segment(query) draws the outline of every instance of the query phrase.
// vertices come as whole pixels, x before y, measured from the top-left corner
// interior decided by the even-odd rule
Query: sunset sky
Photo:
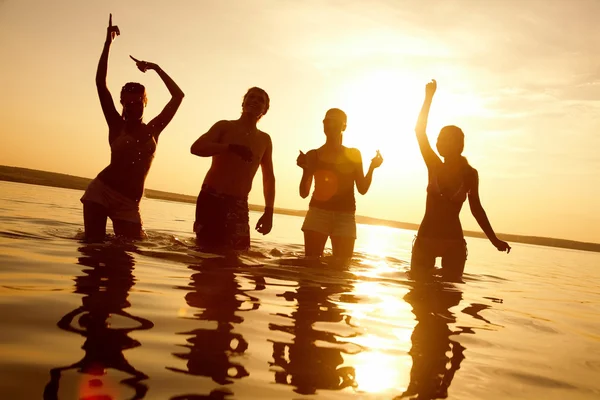
[[[278,207],[306,209],[309,203],[297,194],[301,170],[294,164],[299,151],[319,147],[324,141],[321,122],[327,108],[340,107],[348,113],[348,126],[343,143],[361,149],[366,165],[379,148],[386,161],[376,172],[370,192],[357,200],[357,214],[416,223],[420,222],[424,211],[426,174],[413,131],[427,81],[434,78],[439,82],[428,131],[432,143],[443,125],[458,124],[466,134],[465,155],[480,174],[481,198],[495,231],[600,242],[600,37],[597,25],[600,2],[583,0],[408,1],[184,0],[160,1],[0,0],[0,163],[94,178],[109,162],[108,131],[97,96],[94,79],[110,13],[122,32],[112,45],[107,82],[116,102],[122,84],[137,80],[146,86],[149,100],[145,120],[153,118],[170,98],[155,72],[140,73],[127,55],[158,63],[187,94],[177,115],[162,135],[146,187],[196,196],[211,160],[190,155],[189,146],[217,120],[238,118],[242,96],[250,86],[261,86],[271,95],[271,108],[258,126],[273,137]],[[263,205],[259,172],[249,201]],[[467,207],[462,211],[465,229],[479,230]]]

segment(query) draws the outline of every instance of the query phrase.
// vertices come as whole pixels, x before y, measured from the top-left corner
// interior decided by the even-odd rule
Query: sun
[[[380,70],[363,72],[341,87],[339,99],[340,108],[348,114],[348,127],[344,134],[344,145],[357,148],[361,151],[366,169],[370,160],[379,149],[384,158],[386,165],[407,166],[415,162],[422,163],[414,133],[414,128],[422,99],[414,96],[416,92],[421,94],[422,90],[416,91],[415,84],[403,76],[400,71]]]

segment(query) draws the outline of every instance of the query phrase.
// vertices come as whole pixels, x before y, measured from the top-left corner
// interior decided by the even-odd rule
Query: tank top
[[[316,163],[314,175],[315,183],[315,188],[309,206],[325,210],[340,212],[354,213],[356,209],[356,205],[354,192],[355,168],[355,164],[347,155],[348,149],[345,149],[341,162],[337,163],[333,163],[324,161],[319,158],[317,150],[314,150],[316,158]]]

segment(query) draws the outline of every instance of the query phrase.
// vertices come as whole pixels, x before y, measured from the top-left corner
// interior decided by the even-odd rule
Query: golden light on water
[[[372,256],[380,257],[380,261],[369,260],[369,266],[376,266],[376,271],[381,269],[392,270],[385,261],[385,260],[390,248],[393,248],[398,240],[397,236],[393,234],[397,231],[395,228],[372,225],[361,225],[361,236],[357,240],[356,247]]]
[[[373,393],[381,392],[392,389],[397,389],[404,390],[407,386],[409,382],[409,373],[411,365],[410,359],[408,357],[406,363],[399,363],[396,355],[391,355],[381,351],[372,351],[358,354],[354,360],[355,362],[356,380],[358,384],[358,390]]]
[[[411,358],[407,354],[412,345],[411,340],[412,330],[415,324],[410,305],[389,288],[380,282],[361,281],[355,283],[354,294],[366,300],[360,304],[353,304],[348,310],[355,325],[365,327],[366,333],[349,340],[365,349],[352,357],[352,363],[356,371],[356,379],[359,391],[378,393],[393,389],[402,391],[406,389],[410,379]],[[391,330],[390,325],[394,326]]]

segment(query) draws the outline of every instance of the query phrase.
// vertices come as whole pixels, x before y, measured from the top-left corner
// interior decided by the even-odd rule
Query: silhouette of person
[[[248,343],[241,334],[235,332],[235,326],[242,323],[245,319],[238,314],[242,311],[250,311],[257,310],[259,306],[258,299],[249,295],[242,289],[237,281],[233,270],[223,268],[222,263],[212,264],[209,259],[201,265],[191,265],[191,269],[197,272],[192,275],[190,286],[182,288],[189,291],[185,297],[188,306],[203,310],[193,316],[200,321],[216,321],[216,329],[200,328],[178,334],[190,336],[186,339],[187,344],[182,346],[190,352],[173,353],[175,357],[187,361],[187,370],[167,366],[167,370],[191,375],[208,377],[220,385],[232,384],[235,379],[240,379],[249,376],[249,372],[239,361],[248,347]],[[256,291],[264,287],[264,282],[256,281]]]
[[[347,287],[332,285],[325,287],[308,285],[301,283],[296,292],[285,292],[282,296],[288,301],[297,301],[297,309],[290,315],[276,314],[281,317],[289,318],[293,321],[293,325],[269,324],[269,330],[284,332],[293,335],[293,342],[281,342],[273,341],[273,362],[269,363],[275,372],[275,383],[295,386],[294,392],[305,395],[316,394],[318,390],[339,390],[356,385],[355,378],[355,371],[353,367],[340,367],[345,362],[341,354],[348,351],[334,347],[344,345],[344,342],[337,339],[335,334],[315,329],[313,325],[319,322],[339,323],[345,320],[344,312],[329,298],[335,294],[350,291]],[[327,347],[317,346],[316,341],[329,343]],[[286,360],[286,347],[290,358]]]
[[[275,195],[275,179],[272,160],[272,142],[270,136],[257,128],[258,121],[267,113],[270,103],[269,95],[261,88],[251,87],[243,97],[241,118],[234,120],[222,120],[217,122],[204,134],[197,139],[191,147],[191,154],[202,157],[212,157],[211,166],[205,178],[197,199],[194,228],[199,247],[215,251],[246,250],[250,248],[250,234],[248,210],[248,197],[254,177],[260,165],[262,171],[265,203],[265,209],[255,228],[258,232],[265,235],[271,231],[273,219],[273,210]]]
[[[328,238],[330,237],[334,258],[352,258],[356,236],[354,184],[360,194],[365,195],[370,187],[374,170],[382,164],[383,159],[379,153],[372,159],[368,172],[364,175],[361,153],[358,149],[342,146],[343,133],[346,129],[347,117],[343,111],[334,107],[326,112],[323,122],[326,143],[319,148],[311,150],[304,154],[301,150],[296,164],[304,170],[299,187],[300,197],[307,198],[314,178],[315,187],[302,228],[304,235],[306,257],[321,257]]]
[[[426,85],[426,96],[415,129],[419,146],[428,170],[428,179],[426,211],[412,248],[411,275],[419,279],[428,276],[433,271],[436,257],[442,257],[442,274],[446,280],[461,280],[467,256],[467,247],[464,238],[459,216],[464,201],[468,198],[471,211],[480,226],[494,246],[500,251],[510,252],[510,246],[505,242],[497,238],[479,199],[479,179],[477,170],[470,166],[466,158],[461,155],[464,147],[464,135],[461,129],[453,125],[442,127],[437,140],[436,147],[444,162],[431,148],[426,132],[427,120],[433,97],[438,84],[434,80]]]
[[[410,383],[405,392],[398,398],[402,398],[417,395],[417,399],[440,399],[448,397],[448,389],[464,357],[465,347],[449,337],[465,332],[466,330],[452,331],[448,325],[457,321],[455,316],[449,309],[458,305],[462,299],[462,292],[446,283],[436,281],[432,286],[416,282],[404,299],[414,307],[412,311],[417,321],[411,337],[412,345],[410,353],[413,363],[410,374]]]
[[[138,341],[129,337],[129,333],[138,330],[147,330],[153,328],[154,324],[150,320],[132,315],[123,309],[130,307],[127,297],[134,284],[133,268],[134,264],[133,258],[122,249],[114,247],[101,248],[85,246],[79,249],[83,256],[79,258],[79,264],[92,268],[83,270],[84,274],[75,278],[75,293],[83,294],[82,305],[63,316],[57,324],[60,329],[81,335],[86,339],[82,347],[86,354],[81,360],[68,366],[53,368],[50,372],[51,379],[44,391],[44,400],[58,399],[59,384],[62,372],[73,369],[95,377],[89,381],[90,388],[83,388],[82,392],[89,391],[99,391],[105,386],[100,377],[106,374],[107,368],[123,372],[132,377],[120,381],[133,389],[136,393],[131,399],[143,399],[148,389],[142,382],[148,377],[129,363],[122,352],[142,345]],[[109,320],[112,314],[128,319],[130,327],[116,328],[111,327]],[[110,393],[101,398],[112,398]],[[81,398],[87,398],[84,392]]]
[[[96,84],[101,105],[109,130],[109,143],[111,150],[110,164],[90,183],[82,198],[86,240],[92,242],[101,241],[105,239],[107,218],[111,218],[115,234],[135,239],[142,239],[145,235],[139,210],[139,203],[143,195],[145,181],[153,160],[159,136],[174,116],[182,101],[184,94],[176,84],[157,64],[138,60],[132,57],[140,71],[154,70],[164,82],[172,97],[161,113],[147,124],[143,122],[143,112],[147,102],[145,87],[138,83],[129,82],[121,89],[120,100],[123,107],[122,115],[118,113],[106,83],[109,50],[113,40],[120,34],[119,28],[112,25],[112,14],[110,15],[106,39],[97,69]]]

